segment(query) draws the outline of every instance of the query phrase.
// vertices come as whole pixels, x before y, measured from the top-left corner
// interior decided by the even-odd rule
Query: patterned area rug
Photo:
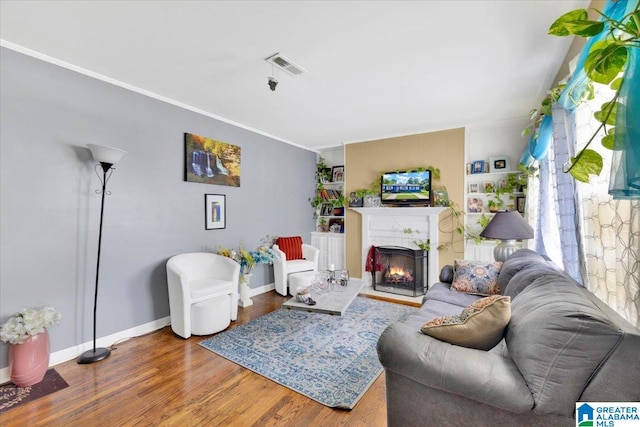
[[[357,297],[342,317],[282,308],[245,324],[202,341],[200,345],[240,365],[329,407],[352,409],[382,371],[377,355],[376,347],[377,341],[383,330],[392,322],[405,320],[416,308],[361,297]]]
[[[23,387],[17,387],[12,383],[8,383],[0,386],[0,413],[4,412],[10,409],[32,401],[64,388],[68,387],[67,382],[53,369],[49,369],[46,373],[42,381],[31,386]]]

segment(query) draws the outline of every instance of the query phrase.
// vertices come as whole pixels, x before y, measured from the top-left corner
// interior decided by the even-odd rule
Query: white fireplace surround
[[[371,273],[365,271],[368,252],[371,246],[399,246],[414,249],[419,249],[413,242],[417,240],[429,239],[431,249],[428,255],[428,279],[427,286],[431,286],[438,281],[439,271],[438,255],[439,237],[439,215],[449,208],[443,207],[378,207],[376,208],[349,208],[362,216],[362,272],[361,278],[368,284],[371,280]],[[411,229],[414,233],[406,233],[406,229]]]

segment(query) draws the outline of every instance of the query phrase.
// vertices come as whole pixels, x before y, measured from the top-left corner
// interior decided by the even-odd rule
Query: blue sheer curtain
[[[640,199],[640,73],[640,63],[638,51],[640,47],[630,51],[629,65],[620,92],[619,102],[624,105],[623,112],[619,107],[616,119],[616,129],[610,181],[609,186],[609,193],[615,199]],[[617,130],[624,128],[624,132]]]

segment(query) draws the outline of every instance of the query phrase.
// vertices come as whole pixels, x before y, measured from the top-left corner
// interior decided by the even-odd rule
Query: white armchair
[[[238,303],[238,286],[240,270],[240,265],[231,259],[220,255],[209,253],[185,253],[170,258],[166,265],[172,330],[178,335],[184,338],[188,338],[192,335],[209,335],[227,328],[231,321],[237,319]]]
[[[287,260],[287,254],[280,247],[277,243],[273,245],[273,250],[279,255],[277,260],[275,260],[273,265],[274,269],[275,290],[281,295],[286,296],[288,292],[288,278],[289,274],[306,271],[318,271],[319,250],[311,245],[303,244],[301,238],[299,241],[301,246],[302,258],[292,259]],[[281,242],[283,238],[277,240]],[[285,239],[293,239],[291,238],[284,238]]]

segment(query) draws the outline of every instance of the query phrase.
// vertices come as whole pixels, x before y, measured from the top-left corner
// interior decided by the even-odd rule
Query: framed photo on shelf
[[[226,228],[226,196],[218,194],[205,194],[205,230],[222,229]]]
[[[344,180],[344,166],[342,165],[340,166],[333,166],[332,169],[332,181],[335,182],[343,182]]]
[[[482,199],[478,198],[468,198],[467,203],[467,212],[470,213],[480,213],[484,212],[484,204]]]
[[[471,193],[478,193],[479,191],[479,184],[477,183],[469,183],[468,187],[469,185],[468,192]]]
[[[344,219],[342,218],[331,218],[329,221],[329,231],[335,233],[344,233]]]
[[[518,197],[516,197],[516,207],[517,211],[521,213],[525,213],[526,201],[526,197],[520,196]]]
[[[476,160],[472,162],[472,168],[471,173],[473,174],[484,173],[484,160]]]
[[[484,182],[483,184],[484,192],[487,193],[495,193],[495,188],[496,190],[495,183],[493,182]]]
[[[505,172],[510,170],[510,163],[509,159],[505,156],[500,156],[498,157],[491,157],[489,161],[489,172],[493,173],[496,172]]]
[[[330,216],[332,212],[332,205],[328,203],[323,203],[321,207],[320,215],[323,216]]]

